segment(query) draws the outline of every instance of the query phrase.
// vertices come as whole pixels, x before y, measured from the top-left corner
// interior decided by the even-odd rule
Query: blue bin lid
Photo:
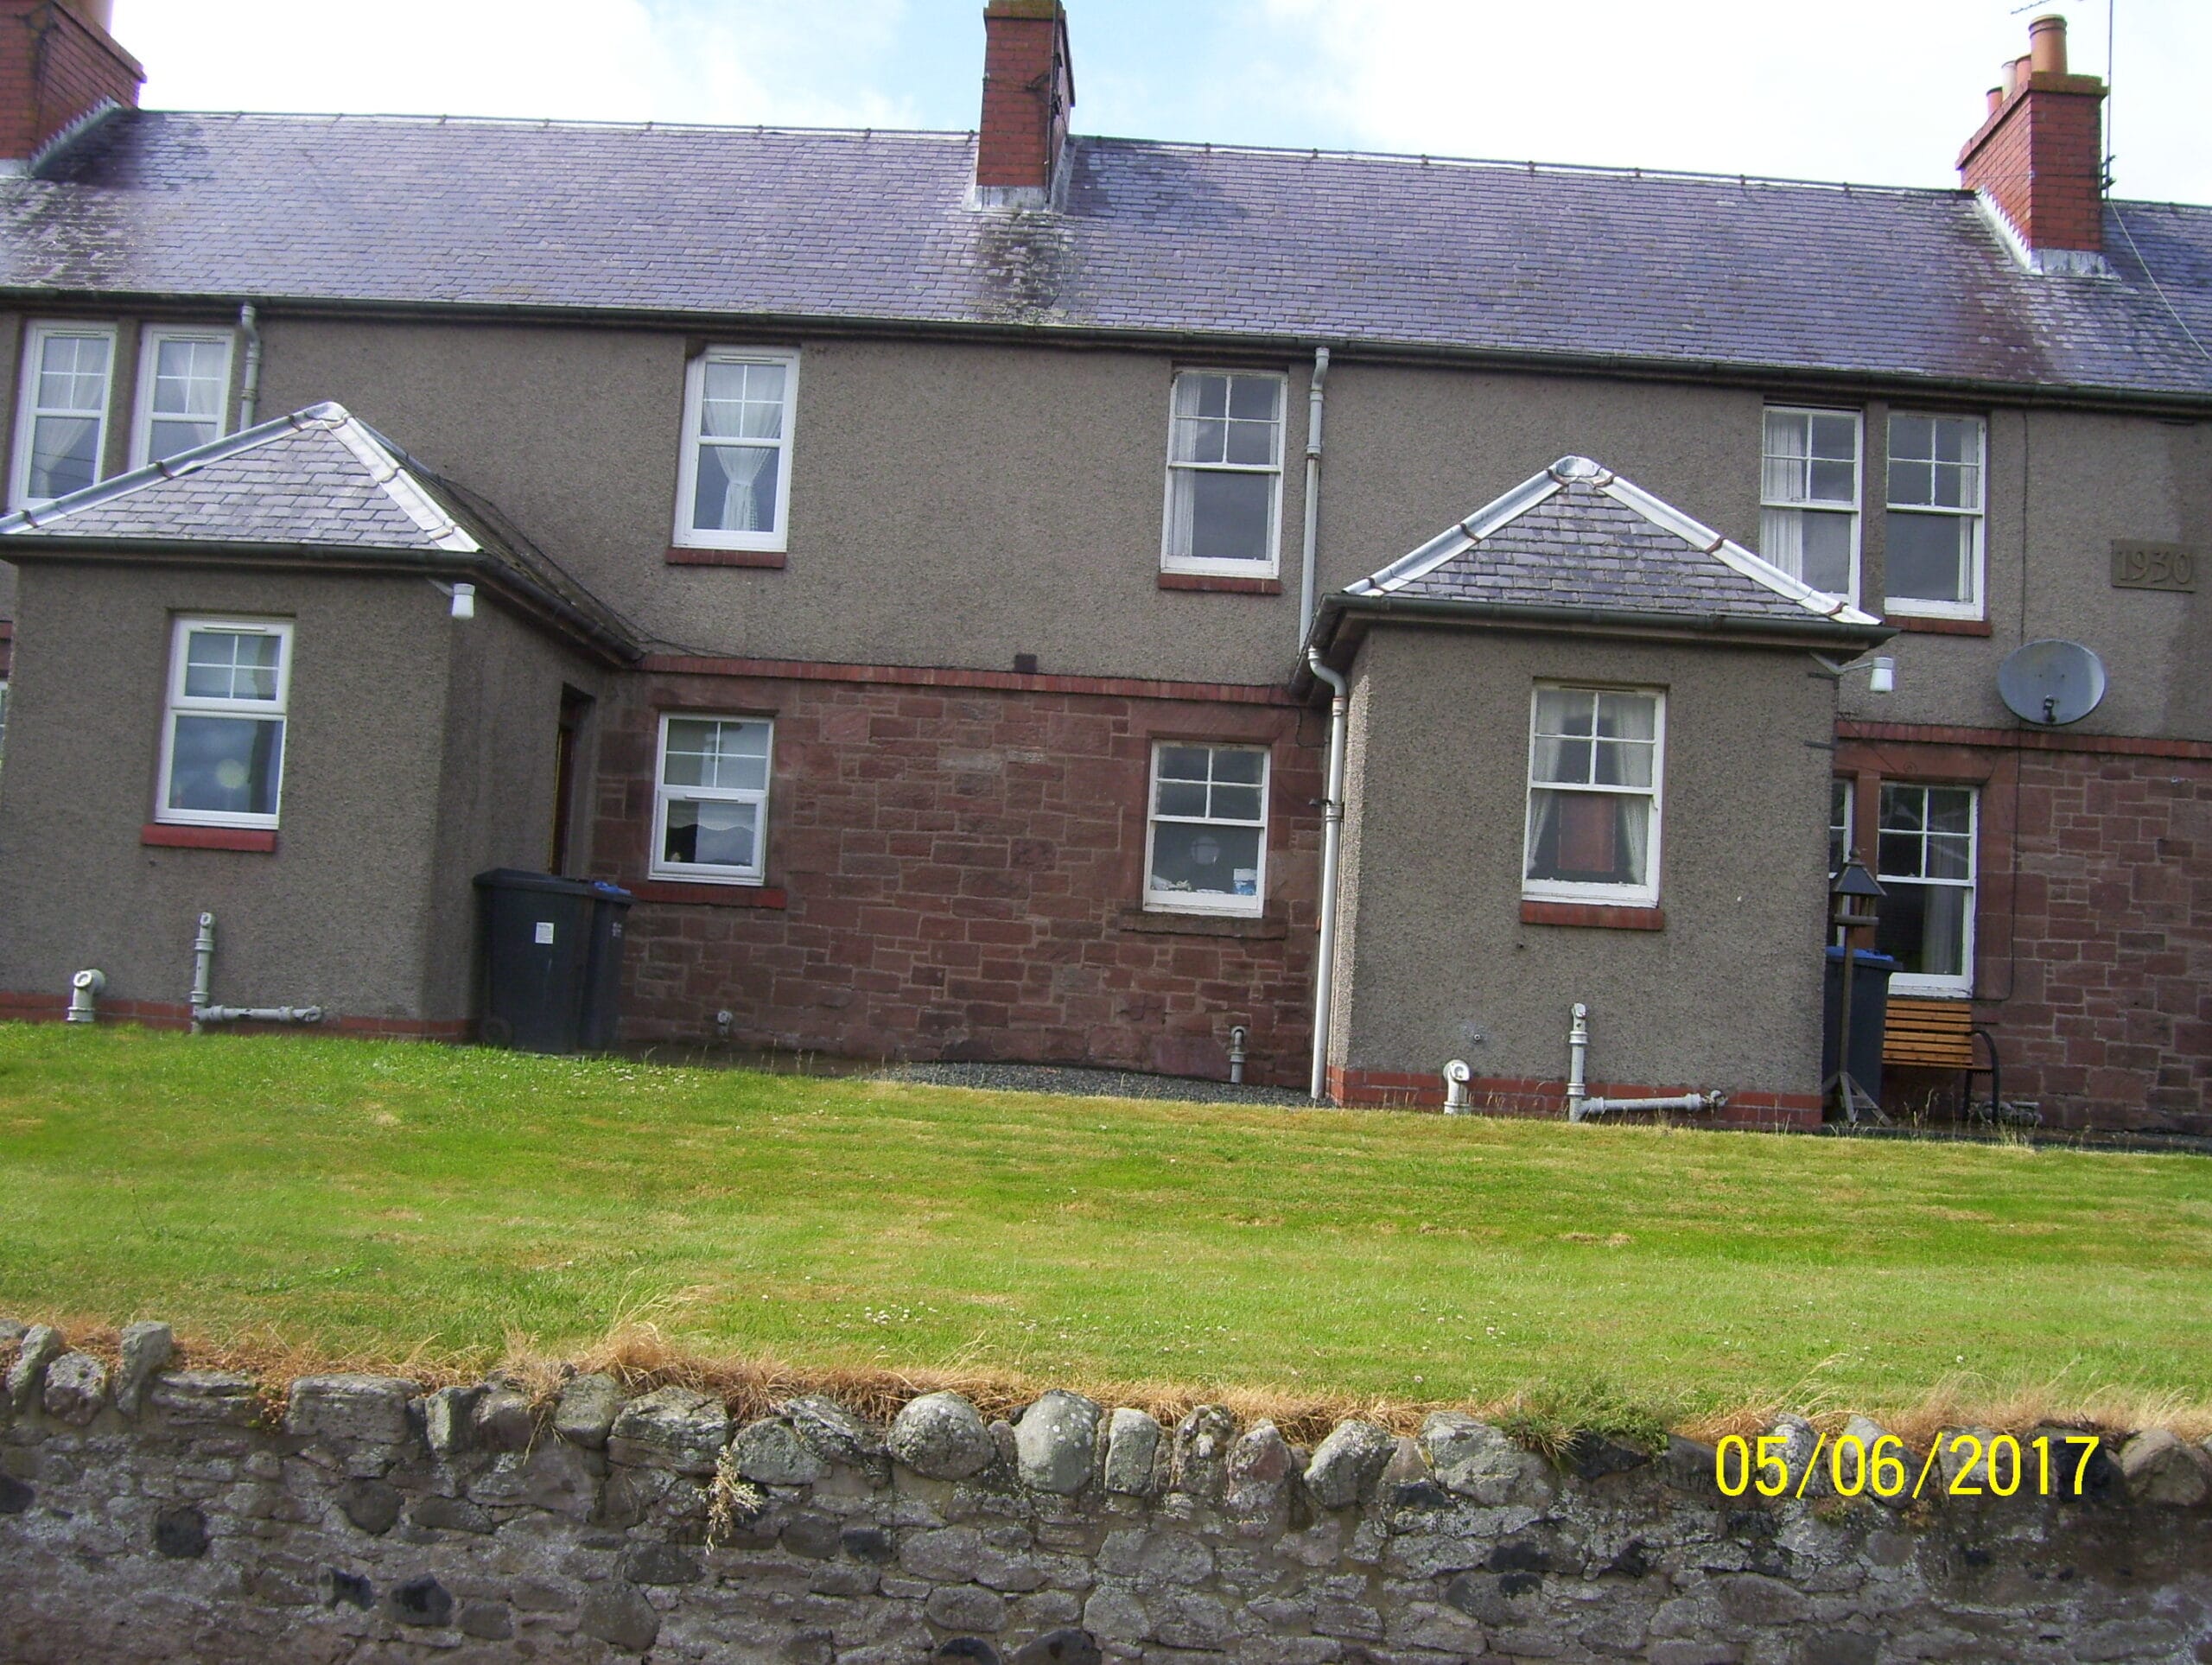
[[[1871,950],[1859,949],[1853,950],[1858,966],[1888,969],[1895,972],[1900,963],[1896,958]],[[1825,951],[1827,959],[1840,963],[1844,950],[1839,946],[1828,945]]]

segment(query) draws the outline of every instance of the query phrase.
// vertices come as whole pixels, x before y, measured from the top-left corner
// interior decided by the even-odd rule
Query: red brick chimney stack
[[[976,179],[978,200],[986,206],[1044,206],[1050,199],[1075,97],[1065,11],[1059,0],[988,0],[984,13],[987,41]]]
[[[135,108],[145,71],[107,32],[111,15],[111,0],[0,0],[0,168],[22,167],[47,143],[106,101]]]
[[[2069,73],[2064,18],[2046,15],[2030,22],[2030,53],[2005,65],[2005,85],[1992,91],[1991,112],[1959,156],[1962,182],[1993,203],[2036,265],[2044,270],[2096,269],[2102,247],[2103,178],[2101,106],[2107,90],[2100,78]],[[2070,254],[2093,257],[2077,261],[2056,257]]]

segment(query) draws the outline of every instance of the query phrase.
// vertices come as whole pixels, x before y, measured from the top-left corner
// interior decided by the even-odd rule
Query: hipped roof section
[[[2055,277],[2024,271],[1970,193],[1073,137],[1059,211],[980,211],[972,206],[973,135],[142,111],[119,111],[60,148],[35,175],[0,181],[0,289],[22,297],[137,297],[328,307],[639,315],[794,330],[811,323],[1350,348],[1709,373],[1713,368],[2197,404],[2211,398],[2212,208],[2113,202],[2106,210],[2111,279]]]
[[[554,625],[618,660],[635,659],[642,650],[627,622],[534,549],[488,504],[475,500],[391,444],[338,403],[325,401],[0,519],[10,558],[180,556],[363,569],[392,568],[451,578],[486,580]]]
[[[1315,624],[1313,643],[1326,651],[1338,645],[1347,620],[1391,615],[1426,622],[1601,631],[1758,642],[1802,641],[1853,647],[1870,645],[1892,633],[1880,620],[1781,571],[1696,519],[1586,457],[1569,455],[1502,495],[1408,555],[1325,599]]]

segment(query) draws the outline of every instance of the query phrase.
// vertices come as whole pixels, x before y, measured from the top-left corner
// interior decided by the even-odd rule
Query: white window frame
[[[1989,436],[1986,418],[1957,412],[1892,410],[1885,428],[1891,430],[1899,417],[1973,423],[1980,436],[1980,457],[1974,469],[1977,490],[1973,506],[1955,508],[1929,505],[1900,505],[1894,501],[1891,484],[1894,471],[1893,442],[1885,430],[1885,562],[1886,579],[1889,523],[1898,514],[1945,516],[1972,519],[1973,549],[1969,557],[1970,597],[1962,602],[1885,595],[1885,615],[1980,620],[1986,615],[1986,538]]]
[[[157,823],[274,830],[280,823],[283,778],[290,748],[289,691],[293,666],[295,625],[290,620],[210,615],[184,615],[173,620],[168,672],[153,820]],[[282,726],[272,810],[269,814],[175,809],[169,804],[176,719],[181,715],[233,716],[276,721]],[[271,701],[220,699],[187,696],[184,691],[189,634],[195,630],[214,630],[242,634],[274,635],[280,642],[275,700]]]
[[[1165,738],[1153,741],[1147,785],[1143,877],[1145,911],[1233,917],[1260,917],[1266,903],[1272,780],[1272,750],[1263,744]],[[1210,817],[1161,816],[1158,810],[1161,753],[1171,748],[1256,753],[1262,759],[1255,890],[1250,897],[1154,888],[1154,834],[1159,822],[1252,829],[1254,823]]]
[[[1160,570],[1172,573],[1271,579],[1280,577],[1285,433],[1287,425],[1289,378],[1286,372],[1226,366],[1179,365],[1170,379],[1166,457],[1164,476]],[[1183,463],[1175,461],[1176,391],[1185,376],[1225,376],[1271,380],[1278,384],[1274,458],[1269,464]],[[1252,473],[1269,475],[1272,481],[1264,560],[1203,558],[1178,553],[1174,549],[1175,486],[1179,472]]]
[[[774,719],[759,715],[710,710],[674,709],[660,712],[654,770],[654,800],[648,871],[652,878],[672,882],[754,887],[765,886],[769,831],[770,801],[774,780]],[[664,780],[670,727],[676,721],[760,724],[768,731],[762,789],[671,785]],[[664,855],[668,807],[672,801],[750,803],[758,806],[755,863],[749,867],[699,863],[667,863]]]
[[[1668,700],[1665,690],[1648,686],[1547,680],[1538,682],[1532,690],[1524,766],[1523,821],[1524,838],[1521,869],[1522,899],[1636,907],[1656,907],[1660,896]],[[1627,693],[1653,700],[1655,738],[1652,743],[1652,780],[1649,788],[1596,785],[1583,786],[1535,779],[1538,710],[1542,694],[1560,692],[1596,695]],[[1647,795],[1651,802],[1646,832],[1645,883],[1638,886],[1536,879],[1528,875],[1536,834],[1535,807],[1537,791],[1582,791],[1609,797]]]
[[[1830,815],[1827,825],[1830,857],[1828,877],[1834,881],[1852,858],[1856,809],[1857,783],[1854,776],[1831,776]],[[1834,812],[1839,787],[1842,789],[1840,795],[1842,811],[1840,822]],[[1840,849],[1837,836],[1840,832]]]
[[[800,365],[799,350],[734,346],[712,346],[690,359],[686,367],[683,429],[673,539],[677,547],[784,552],[787,546],[795,423]],[[696,527],[694,522],[706,370],[710,364],[778,365],[785,370],[780,437],[773,443],[778,453],[775,523],[768,531],[749,531]],[[767,442],[751,439],[744,443],[759,448]]]
[[[1952,975],[1900,971],[1891,975],[1891,992],[1909,996],[1971,997],[1974,987],[1980,882],[1980,815],[1981,788],[1968,783],[1885,779],[1878,788],[1874,852],[1870,865],[1878,883],[1886,889],[1894,885],[1964,890],[1967,900],[1963,917],[1961,975]],[[1879,847],[1883,835],[1878,790],[1890,788],[1961,791],[1968,797],[1967,875],[1963,880],[1883,874]]]
[[[214,416],[215,437],[219,438],[229,431],[231,390],[235,346],[235,332],[223,327],[188,327],[165,326],[147,326],[142,332],[136,387],[128,467],[135,470],[150,463],[151,428],[158,415],[152,409],[161,345],[180,341],[219,345],[224,350],[221,393]]]
[[[1863,540],[1866,487],[1866,451],[1864,410],[1837,407],[1767,404],[1761,410],[1759,443],[1759,501],[1763,523],[1767,510],[1813,510],[1829,513],[1849,512],[1851,536],[1847,589],[1839,595],[1853,607],[1858,607],[1862,586]],[[1768,417],[1772,415],[1806,416],[1846,416],[1853,422],[1855,449],[1853,496],[1849,502],[1806,497],[1793,499],[1770,497],[1766,486],[1768,455],[1765,435]],[[1760,556],[1771,565],[1780,565],[1768,557],[1765,546],[1768,541],[1762,524]],[[1813,587],[1818,594],[1839,594]]]
[[[42,410],[36,402],[45,341],[55,336],[103,337],[108,343],[107,377],[97,419],[92,484],[105,477],[105,462],[113,402],[118,333],[115,325],[41,320],[30,324],[24,333],[15,431],[15,453],[10,467],[9,500],[10,509],[35,507],[55,499],[31,498],[29,492],[35,421]],[[48,414],[92,416],[92,411],[56,410]]]

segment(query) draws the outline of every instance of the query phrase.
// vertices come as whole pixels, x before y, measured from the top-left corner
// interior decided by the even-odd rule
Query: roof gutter
[[[1745,645],[1770,648],[1872,647],[1897,635],[1896,627],[1885,624],[1853,625],[1808,615],[1802,620],[1714,613],[1630,612],[1595,607],[1558,607],[1337,592],[1323,601],[1308,647],[1328,658],[1347,632],[1356,639],[1376,620],[1477,628],[1511,628],[1725,645],[1732,639]],[[1302,695],[1312,691],[1312,672],[1302,664],[1293,679],[1294,690]]]
[[[255,303],[306,316],[378,317],[397,321],[583,326],[633,330],[655,327],[689,334],[741,332],[763,336],[868,339],[887,335],[980,343],[1036,345],[1040,337],[1070,348],[1239,354],[1278,363],[1301,346],[1286,337],[1185,330],[1121,328],[1015,320],[999,323],[901,317],[858,318],[800,313],[738,313],[724,310],[263,296]],[[1917,396],[1956,397],[2032,407],[2108,410],[2212,420],[2212,390],[2148,390],[2073,384],[2018,383],[1994,378],[1934,377],[1900,368],[1832,368],[1750,360],[1649,358],[1626,354],[1545,353],[1440,342],[1339,340],[1332,356],[1408,366],[1463,367],[1772,391],[1780,384],[1842,396],[1872,397],[1908,387]],[[237,295],[28,286],[0,289],[0,302],[35,309],[106,315],[120,305],[196,312],[240,302]]]
[[[213,545],[164,539],[102,537],[28,532],[0,536],[0,557],[18,564],[73,562],[138,562],[306,570],[323,574],[397,574],[473,581],[514,603],[518,609],[578,641],[610,664],[627,667],[645,657],[641,644],[500,560],[490,551],[429,551],[365,546],[334,552],[327,546],[244,541]]]

